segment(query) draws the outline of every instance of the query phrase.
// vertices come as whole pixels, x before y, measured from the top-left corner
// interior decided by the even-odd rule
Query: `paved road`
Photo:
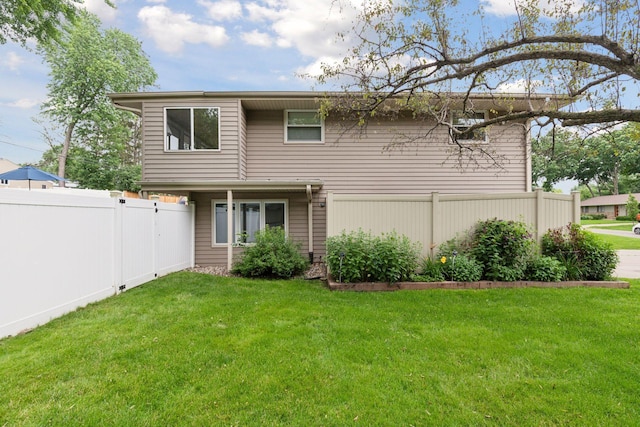
[[[620,278],[627,278],[631,279],[640,278],[640,250],[617,250],[620,260],[620,261],[615,271],[614,275]],[[636,235],[631,231],[609,230],[590,227],[589,231],[596,233],[616,235],[635,238],[640,238],[640,235]]]

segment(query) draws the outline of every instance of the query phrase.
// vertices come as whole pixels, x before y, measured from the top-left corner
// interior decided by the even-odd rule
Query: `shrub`
[[[567,279],[572,280],[604,280],[611,277],[618,261],[618,257],[615,251],[609,243],[602,241],[594,234],[584,230],[577,224],[570,224],[564,227],[550,230],[542,237],[542,254],[560,260],[567,270]]]
[[[232,273],[247,277],[290,278],[303,272],[308,267],[308,260],[300,254],[300,245],[294,244],[291,240],[286,237],[284,230],[280,227],[268,227],[256,233],[255,238],[255,244],[245,247],[244,251],[240,259],[233,267]]]
[[[526,274],[527,279],[535,281],[550,282],[555,282],[563,280],[567,274],[567,270],[562,262],[552,257],[544,256],[538,256],[531,259],[527,267]]]
[[[634,217],[628,216],[617,216],[616,219],[616,221],[634,221],[635,219]]]
[[[410,279],[417,269],[420,250],[420,245],[411,242],[406,236],[399,236],[394,232],[375,237],[360,230],[356,232],[342,233],[338,236],[333,236],[327,239],[327,262],[334,277],[343,282],[359,282],[374,281],[395,282]]]
[[[432,282],[440,282],[445,280],[441,262],[437,260],[434,260],[429,257],[422,259],[420,274],[411,279],[415,281]]]
[[[470,255],[483,266],[483,278],[498,281],[511,281],[523,279],[529,259],[535,254],[536,244],[525,224],[520,222],[492,219],[478,222],[472,232]]]
[[[472,282],[480,280],[482,278],[483,266],[475,260],[463,254],[449,257],[443,257],[440,259],[445,261],[442,268],[444,275],[447,280],[463,282]]]
[[[607,218],[606,214],[586,214],[588,215],[583,215],[581,216],[581,220],[598,220],[605,219]]]

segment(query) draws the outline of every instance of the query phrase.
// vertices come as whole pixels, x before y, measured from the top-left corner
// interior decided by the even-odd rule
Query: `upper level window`
[[[165,108],[165,120],[166,150],[216,150],[220,149],[219,118],[219,108],[215,107],[195,108],[185,107]]]
[[[454,134],[457,141],[486,142],[487,140],[486,128],[479,128],[469,131],[466,129],[474,125],[483,123],[486,119],[484,111],[477,112],[467,111],[469,112],[456,111],[452,111],[452,124],[455,129],[461,133]]]
[[[317,110],[287,110],[285,113],[285,142],[292,143],[322,143],[324,140],[324,123]]]

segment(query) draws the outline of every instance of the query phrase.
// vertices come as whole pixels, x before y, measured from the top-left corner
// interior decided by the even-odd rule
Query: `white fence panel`
[[[158,274],[160,276],[187,268],[194,265],[195,211],[192,206],[162,203],[158,203],[158,211],[156,225],[157,229],[158,243],[156,247]]]
[[[193,266],[194,234],[194,207],[168,204],[146,200],[101,198],[7,189],[1,189],[0,194],[0,267],[0,338],[31,328],[92,302],[105,298],[121,290],[137,286],[159,276]]]
[[[153,280],[156,276],[156,256],[155,252],[156,232],[156,203],[147,200],[133,199],[120,199],[119,207],[122,211],[121,215],[122,251],[122,285],[128,289]]]
[[[86,304],[102,299],[114,293],[114,215],[113,200],[106,198],[100,199],[3,189],[0,193],[0,233],[2,244],[0,255],[0,338],[31,328]]]

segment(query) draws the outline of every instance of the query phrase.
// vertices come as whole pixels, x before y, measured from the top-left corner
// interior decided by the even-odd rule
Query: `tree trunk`
[[[611,192],[615,195],[619,195],[619,166],[617,163],[614,167],[614,169],[612,178],[613,186],[613,192]]]
[[[65,178],[67,157],[70,149],[71,140],[76,123],[75,121],[71,121],[67,127],[65,133],[65,138],[61,152],[59,156],[58,163],[58,174],[61,178]],[[65,181],[60,181],[59,184],[61,187],[65,187]]]

